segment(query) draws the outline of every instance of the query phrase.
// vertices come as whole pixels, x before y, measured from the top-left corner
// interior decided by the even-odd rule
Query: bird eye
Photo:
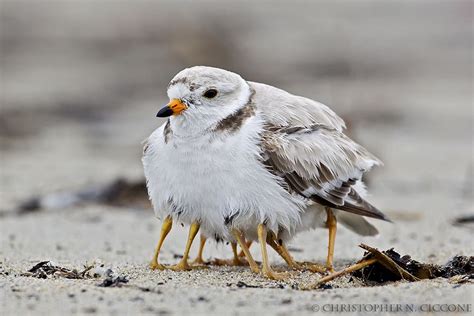
[[[204,97],[209,98],[214,98],[217,94],[218,93],[216,89],[210,89],[206,91],[205,91],[203,95]]]

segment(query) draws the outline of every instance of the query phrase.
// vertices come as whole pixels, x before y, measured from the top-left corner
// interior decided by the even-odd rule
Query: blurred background
[[[347,121],[350,135],[382,159],[386,165],[371,173],[369,183],[373,202],[395,220],[425,219],[429,228],[437,219],[443,226],[449,218],[472,211],[473,179],[473,1],[122,1],[1,1],[0,39],[1,109],[0,116],[1,184],[1,212],[8,213],[25,199],[57,192],[82,190],[98,185],[106,185],[120,178],[135,181],[142,181],[141,142],[163,122],[155,117],[157,110],[167,102],[166,87],[170,79],[183,68],[195,65],[208,65],[227,69],[241,74],[245,79],[267,83],[327,104]],[[148,221],[153,216],[151,211],[145,217]]]
[[[229,288],[229,282],[237,280],[273,287],[244,269],[213,269],[187,273],[149,271],[148,266],[160,229],[160,222],[154,218],[146,195],[141,161],[142,141],[163,122],[155,117],[158,109],[167,102],[166,87],[171,78],[183,68],[196,65],[207,65],[235,71],[247,80],[263,82],[325,103],[346,120],[349,134],[386,163],[369,174],[370,201],[390,217],[395,224],[373,221],[381,233],[379,238],[363,238],[343,229],[338,230],[335,255],[336,269],[361,258],[363,251],[356,246],[362,242],[381,249],[391,248],[424,262],[445,263],[456,254],[472,255],[474,158],[473,51],[473,1],[443,0],[380,1],[208,1],[0,0],[0,232],[0,288],[5,297],[0,308],[5,315],[31,314],[32,310],[46,314],[58,314],[125,311],[132,314],[168,312],[229,313],[228,306],[245,314],[308,310],[314,315],[313,304],[320,301],[385,303],[472,302],[472,291],[438,280],[371,288],[308,292]],[[98,262],[129,278],[131,287],[109,292],[96,286],[97,281],[56,279],[49,281],[20,276],[43,259],[79,269],[87,263]],[[327,232],[321,229],[298,235],[289,246],[296,260],[325,261]],[[183,252],[187,229],[176,225],[162,248],[161,261],[168,264],[176,263]],[[229,246],[209,244],[203,257],[230,257]],[[271,252],[271,262],[282,265],[281,259]],[[144,285],[154,290],[136,295]],[[258,247],[252,247],[253,254],[260,260]],[[341,287],[359,286],[355,282]]]

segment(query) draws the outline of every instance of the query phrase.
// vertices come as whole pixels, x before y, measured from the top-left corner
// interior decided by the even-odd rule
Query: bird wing
[[[293,95],[283,90],[264,84],[252,82],[248,82],[250,86],[255,92],[252,98],[253,103],[257,105],[258,109],[262,114],[266,121],[271,124],[277,126],[303,126],[308,127],[315,124],[324,124],[341,132],[345,127],[344,121],[333,111],[325,105],[316,101],[303,97]]]
[[[364,148],[353,141],[336,128],[321,124],[314,124],[310,126],[299,126],[279,127],[268,123],[262,135],[262,152],[265,165],[270,171],[284,179],[287,186],[293,191],[322,205],[346,211],[360,215],[387,220],[386,216],[362,198],[352,186],[361,179],[363,174],[381,162]]]

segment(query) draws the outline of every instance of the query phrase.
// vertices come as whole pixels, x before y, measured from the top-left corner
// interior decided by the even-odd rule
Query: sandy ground
[[[456,217],[473,213],[473,184],[472,3],[464,1],[406,4],[398,7],[393,1],[381,6],[368,1],[358,6],[345,2],[345,6],[324,2],[257,6],[247,17],[244,7],[219,5],[212,15],[206,7],[192,7],[195,15],[183,14],[181,3],[161,6],[142,1],[137,7],[123,2],[116,6],[86,2],[66,5],[43,1],[30,11],[31,2],[2,2],[2,57],[2,108],[0,122],[1,169],[0,176],[0,315],[129,314],[313,314],[327,304],[465,304],[473,302],[473,284],[452,284],[442,279],[414,283],[398,282],[368,288],[344,278],[332,283],[332,288],[309,291],[296,290],[297,285],[316,280],[321,276],[294,272],[289,282],[270,282],[244,268],[218,267],[187,272],[151,271],[147,268],[161,227],[151,211],[87,204],[16,216],[14,206],[30,197],[62,191],[72,191],[121,178],[142,179],[140,142],[161,123],[153,116],[159,106],[167,101],[163,90],[172,75],[188,64],[210,64],[237,70],[251,80],[267,82],[328,104],[348,121],[351,135],[381,158],[386,165],[372,172],[369,179],[370,200],[392,218],[395,224],[375,222],[381,233],[377,238],[360,238],[342,227],[337,234],[335,262],[338,269],[362,257],[363,251],[356,246],[362,242],[381,249],[392,248],[419,261],[442,264],[455,255],[473,255],[472,227],[451,225]],[[101,279],[38,279],[20,275],[42,260],[50,260],[64,267],[81,269],[84,265],[101,263],[130,280],[121,288],[98,287]],[[318,230],[298,235],[290,245],[297,260],[325,261],[327,232]],[[167,264],[176,263],[184,248],[187,229],[176,224],[162,251],[162,261]],[[230,246],[210,242],[205,251],[205,258],[230,257]],[[170,12],[183,15],[181,28],[171,26]],[[281,260],[271,251],[271,262],[281,268],[286,268]],[[200,17],[212,22],[213,27],[202,27]],[[259,260],[258,247],[252,247],[253,254]],[[315,13],[301,17],[301,9]],[[229,40],[223,43],[214,36]]]
[[[466,304],[472,302],[473,286],[452,284],[443,279],[415,283],[397,282],[382,286],[364,287],[357,282],[347,283],[347,278],[332,282],[333,289],[306,291],[294,289],[299,285],[319,279],[317,274],[293,272],[289,282],[272,282],[252,274],[246,268],[216,267],[188,272],[150,271],[147,266],[159,229],[159,222],[153,219],[151,212],[139,211],[133,212],[97,206],[59,211],[35,215],[26,215],[20,218],[5,218],[0,222],[1,236],[1,271],[0,282],[2,311],[3,315],[88,313],[109,314],[155,314],[176,313],[219,314],[231,312],[235,314],[286,314],[290,312],[313,315],[315,307],[327,304],[428,304],[443,303]],[[446,216],[435,221],[429,220],[430,212],[424,212],[420,218],[400,219],[393,225],[387,224],[379,225],[383,234],[378,238],[360,238],[345,230],[341,229],[337,237],[336,266],[340,267],[360,257],[363,252],[355,246],[361,241],[382,248],[393,247],[420,260],[437,263],[442,263],[455,254],[472,254],[471,232],[464,228],[453,227],[445,222],[452,216]],[[105,288],[97,286],[102,278],[82,280],[54,279],[38,279],[19,275],[41,260],[50,260],[63,267],[82,269],[83,265],[102,264],[129,279],[129,283],[122,288]],[[324,261],[326,235],[323,230],[300,235],[291,243],[296,259]],[[178,226],[167,241],[162,254],[162,262],[170,264],[179,261],[174,255],[182,253],[186,230]],[[230,246],[210,243],[205,252],[206,257],[230,257]],[[271,258],[274,264],[284,269],[283,262],[272,253]],[[239,282],[259,288],[237,287]],[[260,257],[254,246],[254,256]]]

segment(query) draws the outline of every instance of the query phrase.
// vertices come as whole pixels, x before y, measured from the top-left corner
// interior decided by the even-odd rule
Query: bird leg
[[[337,226],[337,222],[336,218],[334,214],[330,208],[326,208],[327,216],[327,221],[326,223],[329,230],[328,254],[327,256],[326,267],[327,271],[332,272],[330,273],[334,272],[333,263],[334,250]]]
[[[270,279],[279,280],[285,279],[288,276],[284,273],[278,273],[274,271],[271,267],[269,263],[266,245],[267,235],[267,229],[265,225],[266,224],[259,224],[257,230],[259,242],[261,247],[262,257],[262,271],[263,275]]]
[[[227,259],[215,259],[213,263],[217,265],[239,266],[248,265],[248,263],[242,260],[237,252],[237,244],[236,242],[232,242],[231,244],[233,255],[233,259],[225,260]]]
[[[298,262],[294,260],[285,245],[277,241],[276,235],[272,232],[268,232],[267,239],[267,244],[271,246],[285,261],[291,269],[298,270],[308,270],[314,272],[322,273],[326,271],[325,267],[318,264],[307,262]]]
[[[232,233],[233,235],[240,247],[241,247],[250,266],[251,271],[255,273],[259,273],[260,269],[251,255],[244,238],[242,233],[238,230],[233,228]]]
[[[233,265],[237,266],[242,265],[247,265],[248,263],[241,260],[237,251],[237,243],[231,243],[232,250],[233,254]]]
[[[191,224],[189,231],[188,238],[185,250],[183,257],[179,263],[169,268],[175,271],[182,271],[191,270],[192,268],[188,263],[189,252],[193,241],[200,228],[200,224],[196,222],[195,222]]]
[[[292,257],[284,245],[279,243],[274,232],[270,231],[267,235],[267,244],[269,245],[283,258],[290,268],[297,270],[299,270],[302,268],[298,263],[294,261]]]
[[[203,259],[203,250],[207,239],[201,232],[200,239],[200,244],[197,257],[193,261],[192,263],[196,265],[204,265],[208,263]]]
[[[247,248],[250,248],[252,244],[252,241],[250,240],[245,242],[247,243],[246,244]],[[238,255],[240,257],[245,257],[245,255],[242,249]]]
[[[165,239],[170,231],[172,227],[172,219],[169,215],[164,219],[161,230],[160,238],[155,251],[154,256],[150,264],[150,268],[153,270],[158,269],[158,270],[162,270],[166,269],[166,267],[158,262],[158,257],[163,243]]]

